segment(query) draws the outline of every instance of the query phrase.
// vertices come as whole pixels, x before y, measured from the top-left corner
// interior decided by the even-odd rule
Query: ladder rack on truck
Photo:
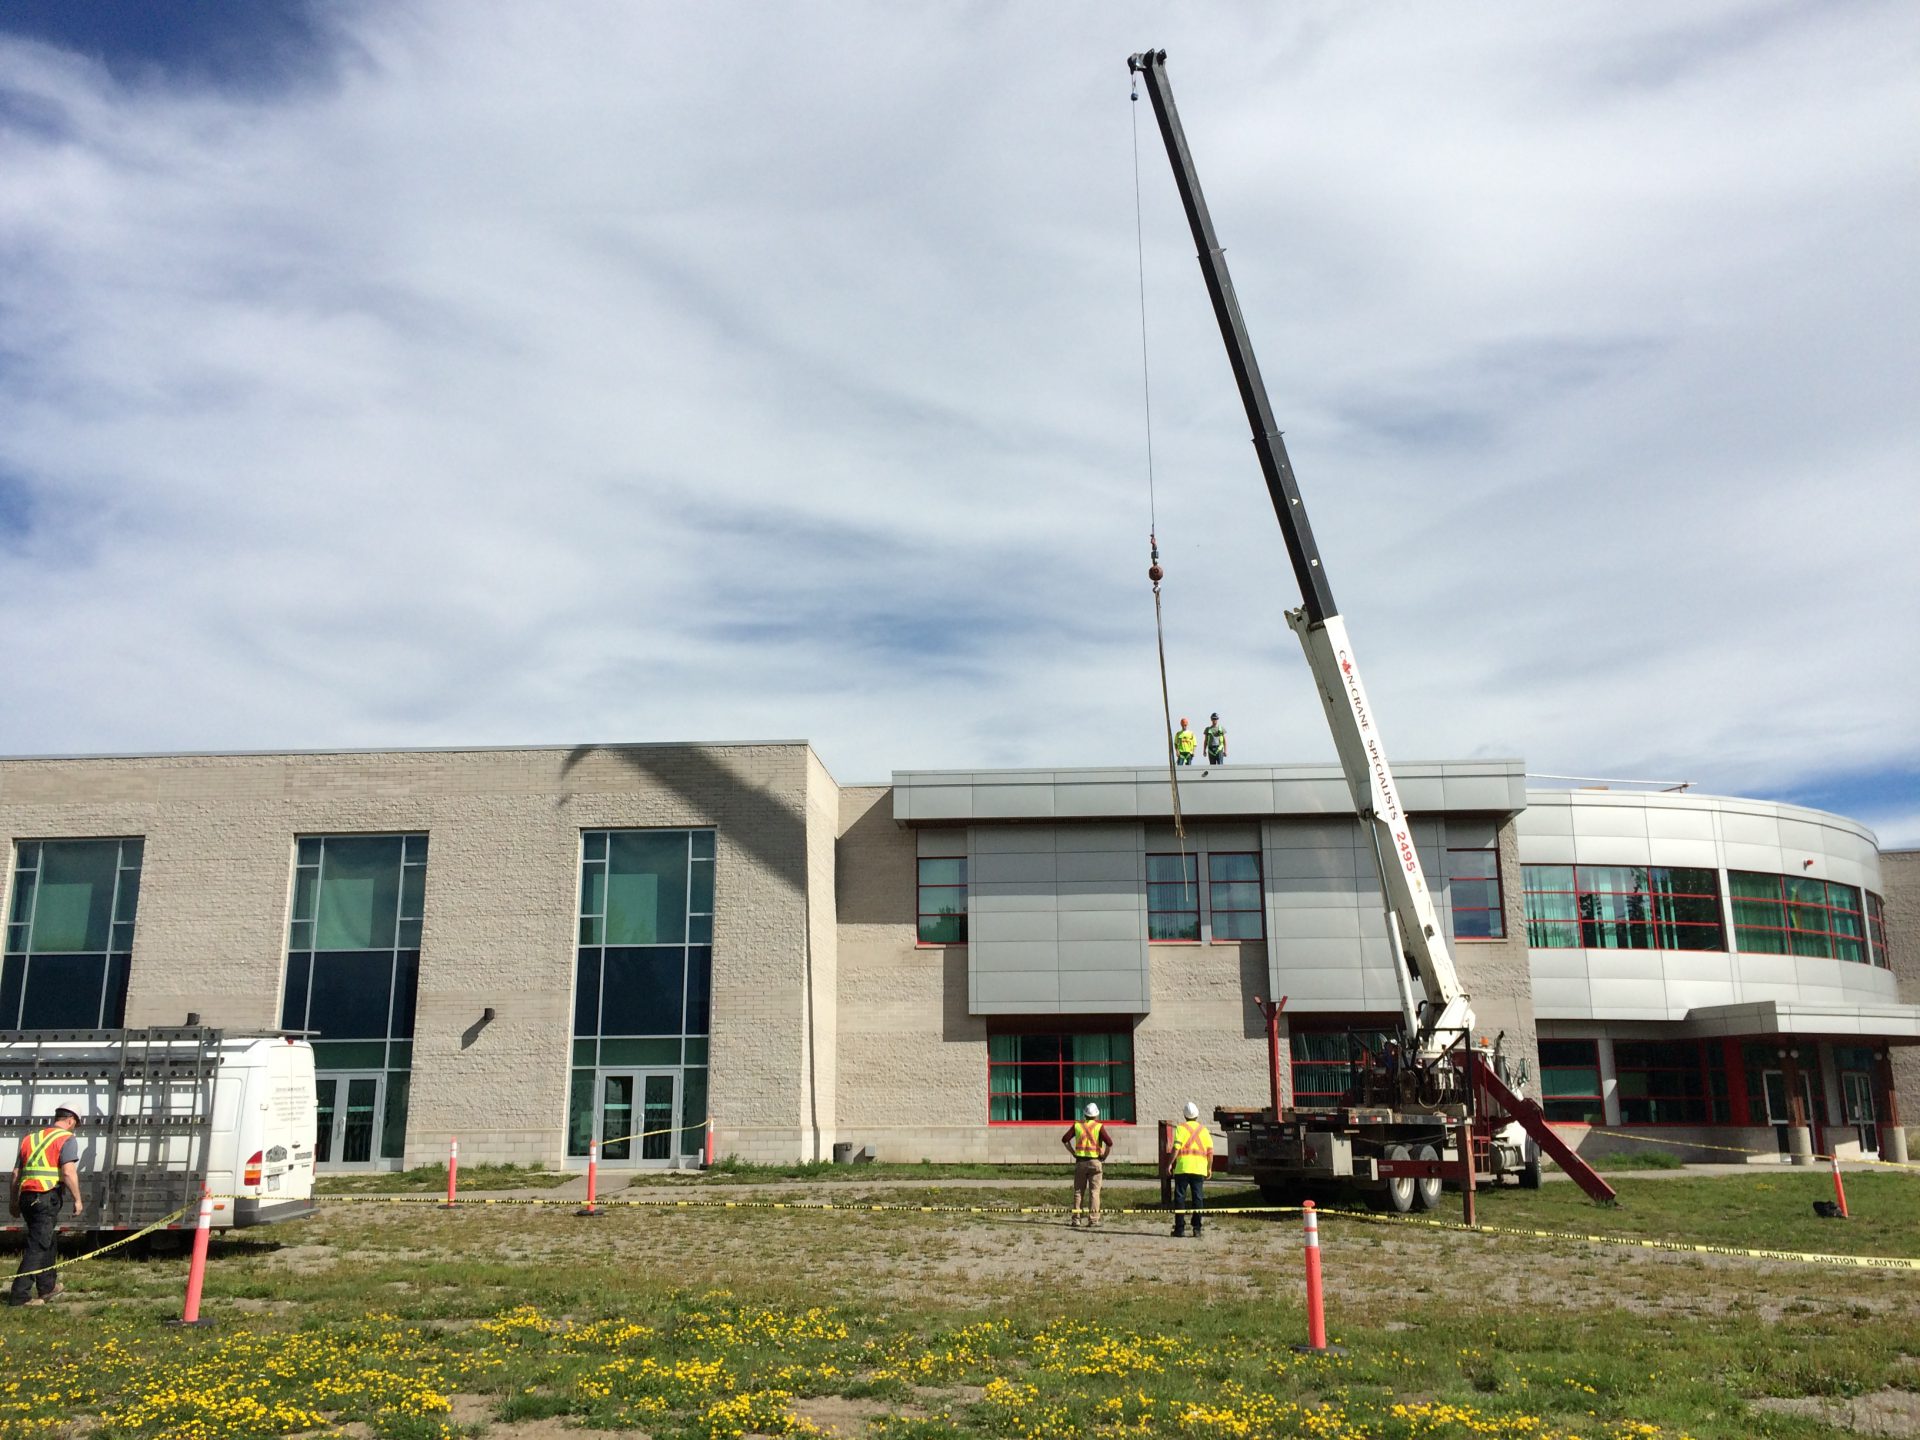
[[[75,1134],[78,1177],[87,1210],[76,1221],[81,1228],[113,1230],[141,1229],[191,1206],[208,1184],[218,1191],[215,1224],[242,1225],[311,1213],[314,1123],[311,1046],[291,1036],[193,1026],[109,1030],[0,1031],[0,1127],[17,1137],[52,1123],[56,1107],[72,1108],[83,1117]]]

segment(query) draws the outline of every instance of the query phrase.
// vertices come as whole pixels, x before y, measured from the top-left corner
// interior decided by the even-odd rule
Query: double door
[[[1840,1075],[1845,1122],[1855,1128],[1863,1154],[1877,1154],[1879,1149],[1878,1128],[1873,1092],[1872,1075],[1860,1071],[1844,1070]]]
[[[1784,1071],[1768,1070],[1763,1073],[1764,1090],[1768,1121],[1774,1126],[1779,1154],[1786,1155],[1790,1150],[1791,1113],[1788,1087]],[[1799,1072],[1805,1116],[1807,1120],[1811,1143],[1816,1153],[1823,1147],[1821,1113],[1814,1103],[1813,1076],[1805,1069]]]
[[[679,1073],[674,1071],[601,1071],[595,1119],[595,1138],[600,1141],[599,1156],[603,1163],[643,1166],[672,1166],[679,1157]]]
[[[386,1077],[381,1071],[359,1074],[333,1072],[316,1075],[317,1124],[315,1165],[335,1168],[376,1166],[379,1162],[380,1118],[384,1112]]]

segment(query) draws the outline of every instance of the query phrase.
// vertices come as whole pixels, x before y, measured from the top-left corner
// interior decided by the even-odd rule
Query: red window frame
[[[988,1039],[988,1122],[991,1127],[1056,1126],[1071,1125],[1089,1100],[1100,1105],[1102,1123],[1118,1126],[1135,1124],[1135,1088],[1133,1031],[1131,1025],[1057,1023],[1052,1026],[1031,1028],[1017,1024],[990,1028]],[[1058,1116],[1030,1119],[1003,1119],[994,1117],[995,1101],[1003,1096],[1029,1100],[1058,1100]],[[1058,1076],[1056,1089],[1028,1089],[1024,1082],[1032,1073],[1023,1074],[1020,1089],[995,1092],[994,1072],[1008,1070],[1031,1072],[1050,1064],[1056,1067]],[[1090,1035],[1107,1036],[1112,1051],[1123,1047],[1111,1042],[1124,1042],[1125,1057],[1085,1061],[1069,1058],[1074,1039]],[[1127,1084],[1123,1089],[1112,1083],[1102,1090],[1082,1090],[1076,1083],[1078,1069],[1106,1070],[1109,1082],[1124,1067]],[[1028,1059],[1019,1053],[1020,1042],[1039,1039],[1056,1041],[1060,1053],[1053,1061]],[[1013,1057],[996,1057],[994,1051],[1007,1041],[1015,1042]]]
[[[1289,1032],[1290,1081],[1294,1105],[1315,1108],[1329,1108],[1339,1105],[1351,1088],[1353,1067],[1366,1055],[1379,1053],[1392,1035],[1391,1021],[1363,1018],[1350,1024],[1330,1025],[1323,1022],[1307,1026],[1294,1026]],[[1300,1056],[1295,1040],[1338,1039],[1346,1041],[1345,1056]],[[1343,1072],[1345,1079],[1335,1088],[1303,1088],[1302,1079],[1314,1079],[1335,1070]]]
[[[917,897],[916,948],[942,948],[967,944],[968,922],[966,903],[968,882],[966,855],[917,856],[916,867]],[[928,882],[920,878],[921,866],[925,861],[956,861],[960,866],[961,880],[956,884],[948,882]],[[955,918],[956,912],[959,924],[959,939],[926,939],[925,934],[928,920],[939,921]],[[928,891],[941,892],[957,891],[960,907],[957,912],[928,910]]]
[[[1504,890],[1497,848],[1473,847],[1448,848],[1446,860],[1450,907],[1454,918],[1454,937],[1456,941],[1488,942],[1505,940],[1504,905]],[[1493,905],[1460,905],[1454,882],[1460,880],[1480,882],[1491,881],[1493,886]],[[1452,857],[1458,855],[1470,855],[1490,861],[1487,874],[1465,874],[1457,872]],[[1485,914],[1490,917],[1487,934],[1461,935],[1459,918],[1463,914]]]
[[[1523,893],[1527,901],[1527,944],[1532,949],[1574,948],[1680,953],[1727,953],[1727,938],[1716,871],[1701,866],[1581,865],[1556,863],[1522,865]],[[1654,882],[1654,875],[1696,870],[1711,876],[1712,892],[1660,889]],[[1660,916],[1661,900],[1713,901],[1714,920],[1684,920]],[[1645,888],[1622,889],[1589,885],[1585,877],[1599,871],[1638,870],[1645,878]],[[1534,915],[1533,898],[1542,896],[1572,897],[1571,916]],[[1681,932],[1709,934],[1717,943],[1710,946],[1679,946],[1660,943],[1669,935],[1676,940]],[[1543,871],[1566,871],[1570,877],[1571,889],[1547,888],[1535,883]],[[1646,944],[1604,945],[1591,943],[1607,930],[1624,931],[1628,938],[1645,938]],[[1555,933],[1573,935],[1571,942],[1554,938]],[[1603,910],[1625,912],[1620,914],[1601,914]]]
[[[1183,853],[1176,852],[1149,852],[1147,856],[1147,907],[1149,943],[1171,945],[1201,943],[1201,911],[1198,867],[1199,855],[1197,851]],[[1162,915],[1186,915],[1190,913],[1192,918],[1192,935],[1161,938],[1155,935],[1155,917]],[[1155,860],[1185,861],[1186,878],[1180,881],[1158,881],[1153,878],[1153,864]],[[1155,898],[1163,898],[1165,890],[1177,887],[1192,895],[1192,908],[1156,906]],[[1156,890],[1163,893],[1156,897]]]
[[[1780,935],[1780,948],[1749,952],[1835,959],[1848,963],[1870,963],[1870,943],[1866,912],[1858,898],[1867,893],[1860,887],[1843,885],[1813,877],[1734,871],[1729,873],[1729,890],[1736,880],[1772,882],[1773,895],[1733,894],[1736,947],[1743,949],[1746,935]],[[1768,906],[1778,924],[1765,924],[1741,919],[1741,906]],[[1856,906],[1833,903],[1836,890],[1856,896]],[[1851,916],[1855,927],[1850,931],[1835,928],[1834,916]],[[1820,886],[1820,899],[1811,898],[1805,891],[1812,886]],[[1840,954],[1842,946],[1858,948],[1858,955]],[[1794,923],[1808,919],[1818,920],[1818,924]]]
[[[1540,1049],[1541,1105],[1548,1121],[1558,1124],[1601,1125],[1605,1123],[1605,1109],[1597,1039],[1542,1037],[1538,1042]],[[1595,1088],[1590,1092],[1548,1091],[1546,1075],[1549,1070],[1567,1071],[1592,1070]],[[1573,1047],[1584,1047],[1584,1059],[1576,1065],[1568,1059],[1550,1065],[1546,1054],[1548,1045],[1563,1047],[1570,1052]],[[1581,1107],[1581,1114],[1556,1113],[1555,1106],[1577,1105]]]
[[[1670,1126],[1710,1126],[1728,1123],[1724,1117],[1729,1109],[1721,1087],[1716,1087],[1714,1061],[1723,1059],[1721,1046],[1694,1039],[1654,1040],[1617,1040],[1612,1041],[1616,1095],[1622,1127],[1655,1128]],[[1634,1046],[1657,1046],[1676,1052],[1692,1051],[1690,1063],[1636,1064],[1631,1057]],[[1690,1095],[1683,1086],[1676,1087],[1673,1079],[1646,1082],[1647,1094],[1633,1094],[1629,1077],[1640,1075],[1651,1077],[1683,1077],[1690,1073],[1698,1078],[1699,1093]],[[1637,1106],[1656,1107],[1663,1104],[1674,1109],[1698,1106],[1699,1114],[1681,1114],[1671,1118],[1632,1119]],[[1629,1059],[1621,1058],[1625,1046]]]
[[[1259,853],[1254,851],[1207,852],[1208,884],[1208,938],[1213,943],[1225,944],[1264,940],[1264,925],[1263,880]],[[1253,875],[1251,880],[1215,879],[1213,867],[1217,859],[1244,859],[1252,861]],[[1218,902],[1221,886],[1250,884],[1254,886],[1254,904],[1250,906],[1223,906]],[[1223,936],[1219,934],[1219,917],[1223,915],[1254,915],[1255,921],[1253,934]]]

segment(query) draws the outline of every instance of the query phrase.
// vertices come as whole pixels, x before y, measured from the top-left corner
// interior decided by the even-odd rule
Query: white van
[[[231,1033],[195,1026],[113,1031],[0,1031],[0,1134],[18,1138],[51,1122],[56,1107],[72,1108],[83,1117],[76,1133],[80,1181],[88,1207],[78,1227],[102,1230],[137,1230],[197,1201],[203,1182],[214,1195],[214,1226],[248,1226],[313,1214],[316,1100],[312,1046],[303,1038],[279,1033]],[[191,1228],[198,1212],[191,1208],[169,1228]]]

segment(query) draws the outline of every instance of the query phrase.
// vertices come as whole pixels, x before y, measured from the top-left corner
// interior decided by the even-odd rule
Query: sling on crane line
[[[1382,1100],[1407,1112],[1381,1124],[1381,1156],[1391,1176],[1398,1161],[1409,1189],[1430,1179],[1426,1161],[1409,1157],[1407,1140],[1424,1139],[1420,1116],[1498,1117],[1504,1124],[1490,1137],[1488,1163],[1494,1175],[1517,1169],[1538,1183],[1538,1152],[1524,1145],[1528,1136],[1549,1153],[1596,1199],[1612,1199],[1614,1193],[1548,1126],[1538,1104],[1524,1098],[1497,1049],[1474,1035],[1475,1017],[1447,945],[1354,654],[1326,574],[1202,191],[1165,72],[1164,49],[1131,55],[1128,70],[1146,85],[1198,252],[1198,258],[1303,603],[1285,615],[1303,648],[1357,813],[1370,841],[1380,885],[1402,1014],[1402,1039],[1395,1052],[1363,1063],[1357,1087],[1362,1105]],[[1273,1095],[1274,1122],[1282,1132],[1280,1095]]]

